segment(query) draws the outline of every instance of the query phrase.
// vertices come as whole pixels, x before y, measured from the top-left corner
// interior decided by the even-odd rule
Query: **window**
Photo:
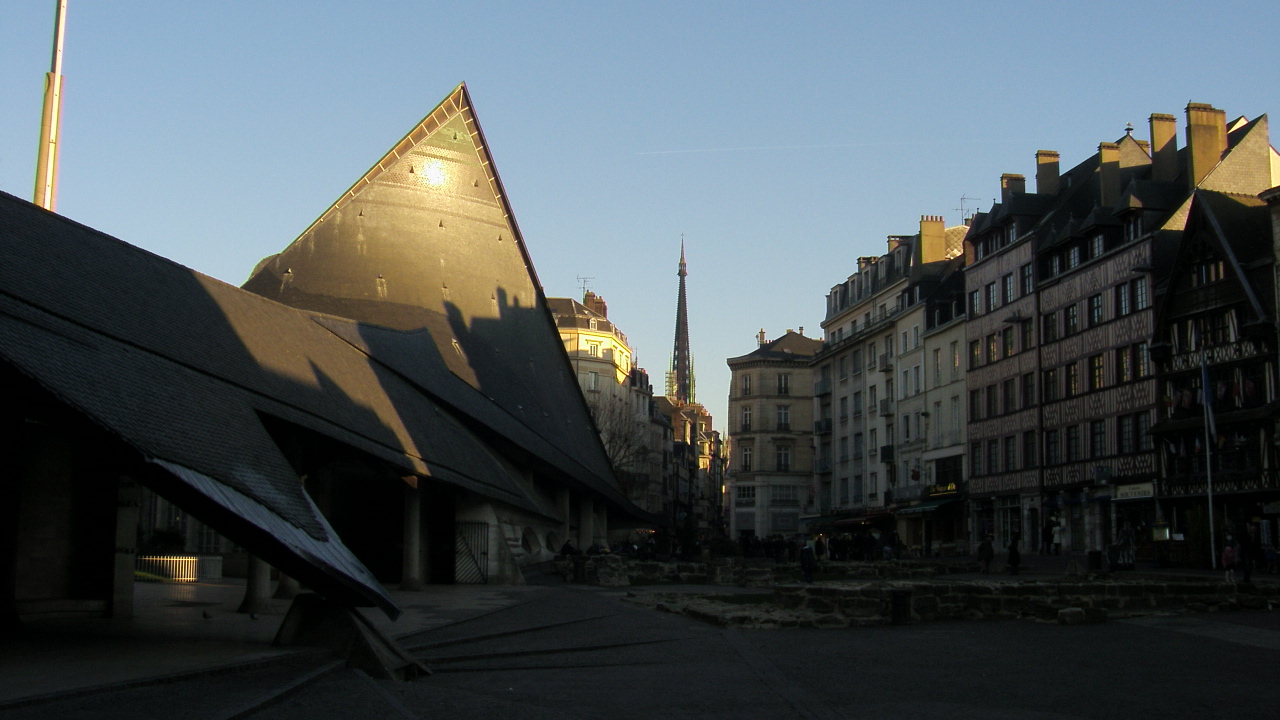
[[[1007,326],[1002,331],[1002,339],[1003,353],[1004,357],[1011,357],[1014,353],[1014,330],[1012,326]]]
[[[1127,283],[1116,286],[1115,291],[1115,315],[1119,317],[1127,315],[1131,313],[1130,290],[1130,285]]]
[[[779,472],[789,472],[791,463],[791,447],[788,445],[777,445],[775,448],[775,469]]]
[[[942,366],[941,351],[940,347],[933,350],[933,363],[934,367],[933,382],[933,387],[938,387],[942,384],[941,379],[941,364]]]
[[[1022,468],[1027,469],[1036,467],[1037,446],[1036,435],[1035,431],[1025,431],[1022,437],[1023,443],[1022,454],[1023,463]]]
[[[839,419],[841,423],[846,423],[848,418],[848,409],[849,399],[846,395],[839,398]]]
[[[789,374],[782,373],[784,374],[778,374],[777,379],[777,394],[782,395],[789,395]]]
[[[953,341],[951,344],[952,366],[952,380],[958,379],[961,368],[960,363],[960,356],[958,348],[958,341]]]
[[[838,376],[841,381],[847,379],[848,373],[848,356],[841,356],[838,360]]]
[[[970,461],[970,476],[977,476],[982,475],[983,465],[982,461],[983,455],[983,447],[981,442],[975,442],[971,444],[969,457]]]
[[[789,405],[777,405],[776,410],[777,430],[782,431],[790,430],[790,416]]]
[[[1020,267],[1021,291],[1022,296],[1030,295],[1034,289],[1033,272],[1033,265],[1029,263]]]
[[[918,348],[920,345],[920,329],[919,325],[914,325],[912,329],[913,341],[912,348]]]
[[[1102,312],[1103,302],[1101,293],[1088,298],[1088,323],[1089,327],[1093,327],[1102,323]]]
[[[1012,273],[1003,276],[1001,281],[1002,291],[1002,304],[1009,304],[1014,298],[1014,278]]]
[[[1151,421],[1149,412],[1141,412],[1136,415],[1137,435],[1137,442],[1139,450],[1148,451],[1152,449],[1153,445],[1153,440],[1149,433],[1151,425]]]
[[[1135,416],[1131,415],[1125,415],[1117,417],[1117,446],[1119,454],[1123,456],[1131,454],[1135,451],[1135,431],[1136,423]]]
[[[1058,317],[1056,312],[1051,312],[1044,315],[1043,322],[1043,328],[1042,335],[1047,343],[1057,340],[1058,336]]]
[[[1133,297],[1135,310],[1143,310],[1148,308],[1149,304],[1147,288],[1147,278],[1144,277],[1133,281]]]
[[[970,292],[969,313],[972,316],[976,316],[981,314],[981,295],[979,290],[974,290]]]
[[[1045,441],[1045,463],[1048,465],[1055,465],[1061,463],[1061,454],[1059,442],[1059,431],[1055,429],[1045,431],[1044,439]]]
[[[1004,467],[1006,472],[1011,472],[1017,469],[1017,462],[1016,453],[1017,445],[1015,436],[1010,436],[1003,439],[1004,455]]]
[[[1066,307],[1063,311],[1064,322],[1063,337],[1068,337],[1075,334],[1079,331],[1078,306],[1074,304]]]
[[[1033,335],[1034,329],[1034,325],[1032,319],[1025,319],[1020,322],[1020,347],[1023,352],[1033,348],[1034,344],[1034,339]]]
[[[600,391],[599,373],[594,371],[588,372],[588,389],[592,391]]]
[[[981,418],[981,402],[982,392],[980,389],[970,390],[969,397],[969,418],[971,422]]]
[[[988,363],[995,362],[999,359],[999,347],[997,341],[997,336],[993,334],[988,335],[986,340],[987,348],[987,359]]]
[[[744,406],[741,411],[741,428],[742,432],[749,432],[752,428],[752,407],[748,406]]]
[[[903,442],[909,442],[911,439],[911,419],[910,415],[903,415],[901,419],[901,438]]]
[[[1122,383],[1133,381],[1132,348],[1121,348],[1115,351],[1117,375],[1117,382]]]
[[[856,433],[853,437],[853,456],[854,460],[863,458],[864,450],[864,438],[862,433]]]
[[[960,401],[959,396],[952,396],[950,406],[951,404],[951,430],[954,435],[958,435],[960,428],[960,409],[959,411]]]
[[[970,369],[976,368],[980,366],[982,357],[981,352],[981,346],[980,341],[975,340],[970,342],[970,356],[969,365]]]
[[[1081,261],[1081,250],[1079,246],[1074,246],[1069,249],[1067,253],[1067,265],[1069,269],[1078,267]]]
[[[987,473],[992,474],[999,472],[999,441],[994,439],[987,442]]]
[[[1080,426],[1074,425],[1065,429],[1066,459],[1069,463],[1081,460],[1081,447]]]
[[[770,496],[771,506],[778,507],[794,507],[799,505],[797,486],[793,485],[776,485],[770,487]]]
[[[741,449],[741,470],[744,472],[752,472],[753,447],[749,445],[744,445]]]
[[[843,506],[849,503],[849,478],[841,478],[839,488],[839,504]]]
[[[1079,364],[1072,362],[1064,366],[1065,397],[1072,397],[1078,395],[1080,392]]]
[[[997,386],[993,384],[986,387],[986,417],[995,417],[998,413],[998,405]]]
[[[755,506],[756,496],[756,487],[752,485],[750,486],[739,486],[735,487],[736,499],[736,506],[743,507],[751,507]]]
[[[1096,355],[1089,358],[1089,384],[1091,390],[1098,390],[1103,388],[1105,384],[1105,369],[1102,355]]]
[[[1135,359],[1136,373],[1139,378],[1151,376],[1151,365],[1148,344],[1144,342],[1135,345]]]
[[[1093,236],[1090,241],[1090,259],[1098,258],[1103,254],[1105,247],[1105,239],[1103,234],[1100,233]]]
[[[1024,409],[1032,407],[1035,403],[1035,373],[1027,373],[1022,376],[1022,406]]]
[[[1056,369],[1044,370],[1044,378],[1042,386],[1043,397],[1045,402],[1052,402],[1058,400],[1059,388],[1059,371]]]
[[[989,313],[997,307],[997,287],[995,282],[986,285],[987,309]]]
[[[744,375],[741,379],[741,394],[744,396],[748,396],[752,394],[752,375]]]
[[[1016,380],[1011,378],[1003,381],[1002,386],[1002,411],[1007,414],[1016,411]]]
[[[600,343],[588,343],[588,352],[590,356],[594,357],[598,357],[600,354]]]
[[[1050,276],[1057,276],[1061,271],[1061,260],[1060,256],[1056,254],[1050,257],[1049,270]]]
[[[852,372],[854,374],[859,374],[862,370],[862,353],[861,348],[853,351],[851,358]]]
[[[1141,213],[1135,213],[1125,220],[1124,227],[1124,238],[1126,242],[1134,241],[1142,235],[1142,218]]]
[[[859,391],[854,393],[852,397],[853,415],[858,416],[862,415],[863,411],[862,392]]]
[[[1097,459],[1104,457],[1105,453],[1105,420],[1095,420],[1090,422],[1090,458]]]
[[[878,497],[878,473],[874,472],[869,474],[868,483],[868,497],[874,499]]]

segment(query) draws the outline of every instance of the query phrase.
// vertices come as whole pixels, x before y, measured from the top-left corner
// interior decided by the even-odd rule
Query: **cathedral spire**
[[[678,269],[679,285],[674,346],[668,393],[676,404],[685,405],[693,402],[693,381],[689,342],[688,321],[686,293],[686,283],[687,269],[685,255],[684,239],[682,235],[680,259]]]

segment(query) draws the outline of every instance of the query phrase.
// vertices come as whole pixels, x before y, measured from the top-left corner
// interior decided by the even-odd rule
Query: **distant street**
[[[324,664],[318,660],[124,690],[0,712],[4,718],[232,718],[504,718],[947,718],[1162,718],[1271,717],[1280,699],[1269,674],[1280,658],[1280,612],[1246,612],[1144,617],[1098,625],[1064,626],[1027,621],[950,622],[847,630],[740,631],[723,629],[626,603],[626,590],[555,586],[526,589],[507,606],[422,632],[401,641],[435,669],[435,675],[409,683],[374,680],[355,670],[334,669],[297,692],[269,705],[265,701]],[[691,593],[717,592],[715,588],[685,587]]]

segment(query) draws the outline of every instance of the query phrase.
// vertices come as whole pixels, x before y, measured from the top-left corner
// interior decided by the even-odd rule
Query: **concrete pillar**
[[[246,592],[243,600],[236,612],[241,613],[263,612],[270,608],[271,581],[271,567],[265,561],[254,555],[249,555],[248,562]]]
[[[279,575],[279,580],[275,591],[271,598],[276,599],[283,599],[290,600],[296,597],[301,591],[301,586],[298,580],[291,576],[281,572]]]
[[[421,495],[414,478],[414,485],[406,483],[404,489],[403,539],[403,559],[402,576],[400,590],[420,590],[424,588],[422,555],[421,518]]]
[[[579,549],[585,552],[594,541],[594,499],[588,495],[583,495],[579,501],[579,528],[578,541]]]
[[[595,526],[595,534],[599,542],[606,547],[609,545],[608,520],[608,512],[606,503],[602,502],[596,503]]]
[[[120,476],[118,480],[116,518],[114,567],[108,615],[113,618],[127,619],[133,616],[134,573],[136,561],[137,532],[141,491],[136,482],[127,476]]]
[[[547,548],[552,552],[557,554],[560,550],[560,546],[567,540],[571,539],[570,531],[571,521],[571,499],[569,490],[565,488],[561,488],[556,491],[556,503],[558,515],[561,520],[560,528],[558,533],[559,543],[558,547]]]

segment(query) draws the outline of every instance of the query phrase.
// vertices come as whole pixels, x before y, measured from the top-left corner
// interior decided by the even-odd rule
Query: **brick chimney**
[[[1060,185],[1059,181],[1060,172],[1059,167],[1060,157],[1059,152],[1039,149],[1036,153],[1036,194],[1053,195],[1058,193]]]
[[[763,346],[766,342],[766,335],[765,331],[762,327],[757,335],[758,346]]]
[[[597,313],[603,317],[607,318],[607,305],[603,298],[590,291],[584,292],[583,305],[592,311]]]
[[[1120,193],[1120,148],[1118,143],[1105,142],[1099,144],[1099,203],[1105,207],[1112,207],[1118,202]]]
[[[1171,182],[1177,177],[1178,171],[1176,119],[1172,114],[1154,113],[1149,117],[1152,160],[1152,180],[1159,182]]]
[[[947,251],[945,232],[945,223],[942,216],[920,216],[919,245],[916,255],[919,263],[928,263],[945,260]]]
[[[1014,174],[1006,173],[1001,175],[1001,203],[1007,203],[1014,193],[1025,193],[1025,179],[1023,175],[1019,174]]]
[[[1200,103],[1191,103],[1186,106],[1187,127],[1186,131],[1188,167],[1188,180],[1192,189],[1197,186],[1220,160],[1227,147],[1226,124],[1225,111]]]

